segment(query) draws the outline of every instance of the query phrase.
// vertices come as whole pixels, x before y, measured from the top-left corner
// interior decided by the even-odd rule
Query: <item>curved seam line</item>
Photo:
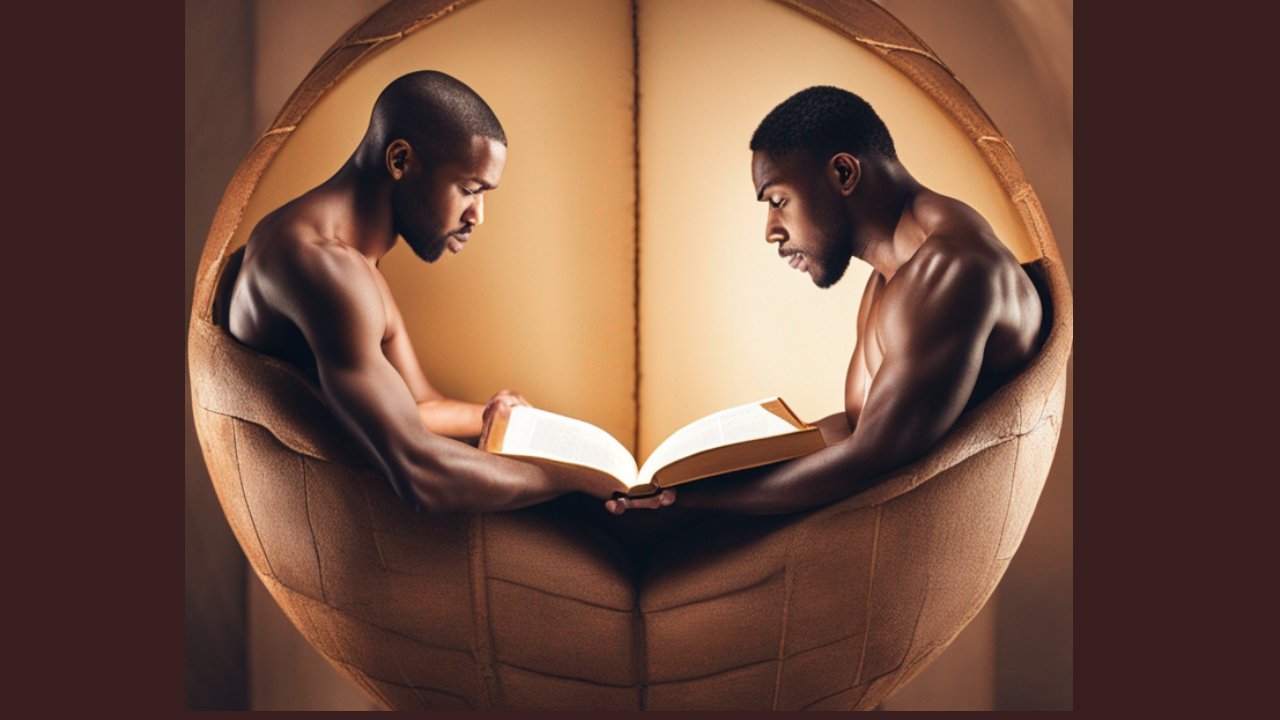
[[[996,556],[993,560],[999,560],[1001,549],[1004,543],[1005,535],[1008,529],[1009,520],[1012,510],[1012,506],[1017,493],[1018,463],[1020,459],[1020,455],[1021,441],[1015,447],[1015,458],[1012,467],[1010,483],[1011,487],[1010,491],[1009,500],[1006,506],[1006,512],[1002,522],[1002,529],[997,543],[996,552]],[[1016,405],[1016,411],[1017,423],[1021,425],[1021,405]]]
[[[1016,158],[1017,153],[1011,142],[1002,136],[992,135],[984,135],[977,138],[976,142],[995,142],[1003,144],[1009,148],[1013,152]]]
[[[935,55],[926,51],[908,46],[895,44],[872,40],[858,35],[854,35],[853,40],[870,46],[894,50],[915,53],[927,58],[936,63],[950,74],[954,75],[946,65]]]
[[[236,459],[237,475],[241,489],[241,496],[244,500],[246,513],[249,517],[252,526],[261,552],[273,579],[279,582],[256,525],[256,521],[253,516],[253,512],[249,504],[247,495],[244,488],[243,477],[238,451],[238,433],[236,427],[237,418],[231,416],[232,424],[233,449]]]
[[[1053,389],[1057,384],[1058,380],[1066,370],[1068,363],[1065,359],[1055,376],[1054,381],[1048,386],[1048,390],[1045,392],[1044,399],[1040,413],[1041,420],[1035,427],[1028,431],[1028,434],[1038,428],[1043,423],[1046,416],[1045,413],[1049,399],[1053,393]],[[1064,395],[1065,393],[1065,385],[1064,387]]]
[[[570,596],[552,592],[530,585],[500,577],[493,576],[488,578],[491,581],[502,582],[535,591],[553,597],[561,598],[577,602],[584,605],[608,610],[624,614],[632,613],[632,609],[620,609],[583,600]]]
[[[864,624],[863,641],[858,668],[856,673],[853,688],[860,683],[865,660],[865,656],[870,634],[870,627],[874,587],[874,578],[878,546],[878,542],[884,505],[879,505],[877,509],[876,523],[873,538],[873,543],[868,582],[866,619]]]
[[[691,683],[697,680],[702,680],[726,673],[732,673],[732,671],[744,669],[744,667],[753,667],[757,665],[763,665],[769,662],[778,662],[770,657],[765,657],[765,660],[755,660],[743,665],[737,665],[703,675],[697,675],[692,678],[678,678],[674,680],[660,680],[656,683],[648,683],[651,685],[672,685],[678,683]]]
[[[792,653],[785,658],[789,659],[820,650],[849,640],[867,633],[864,632],[856,632],[822,644]]]
[[[801,4],[792,5],[791,1],[783,0],[787,4],[809,14],[838,29],[857,42],[876,47],[880,47],[890,50],[897,50],[915,53],[923,56],[931,60],[938,65],[955,79],[955,74],[935,55],[924,50],[907,46],[877,41],[858,35],[854,30],[848,27],[843,23],[807,5]],[[898,25],[905,27],[899,20]]]
[[[385,36],[376,40],[392,38],[400,38],[411,33],[451,12],[457,7],[471,2],[471,0],[458,0],[427,16],[418,22],[411,25],[405,29],[393,35]],[[361,28],[374,17],[371,14],[365,21],[361,23]],[[344,46],[352,44],[357,44],[363,41],[348,41]]]
[[[647,614],[655,614],[662,613],[689,606],[718,600],[736,594],[746,592],[766,584],[774,579],[781,573],[785,572],[785,568],[771,574],[760,580],[747,586],[732,590],[706,598],[694,600],[664,608],[643,611]]]
[[[272,581],[291,593],[314,603],[322,605],[329,610],[351,620],[376,629],[381,632],[396,636],[430,649],[463,654],[469,654],[469,649],[433,645],[425,642],[420,639],[391,628],[383,626],[343,609],[324,602],[272,577]]]
[[[375,521],[372,506],[372,502],[368,492],[368,486],[362,483],[361,487],[365,501],[366,513],[370,524],[372,540],[379,559],[380,567],[384,572],[392,573],[403,576],[413,577],[416,574],[391,569],[387,567],[385,559],[381,549],[381,543],[378,536],[377,525]]]
[[[466,703],[469,707],[473,707],[469,700],[464,696],[454,693],[427,686],[400,683],[372,675],[363,669],[351,663],[339,660],[332,660],[332,662],[348,667],[365,676],[369,679],[378,682],[415,691],[423,690],[440,694],[459,699]]]
[[[580,682],[597,686],[624,689],[635,687],[633,683],[617,684],[599,681],[595,681],[573,676],[565,675],[559,675],[538,670],[519,665],[505,660],[496,660],[495,665],[504,665],[525,672],[541,676],[563,680]]]
[[[302,478],[304,493],[304,507],[312,540],[311,544],[315,555],[317,566],[317,574],[320,586],[320,592],[323,603],[327,605],[329,604],[325,587],[323,569],[318,547],[319,544],[310,512],[309,493],[309,486],[306,467],[307,457],[299,455],[299,459],[302,472]]]
[[[914,645],[923,611],[931,594],[931,572],[926,571],[926,576],[925,595],[917,615],[917,619],[913,627],[908,646],[901,660],[890,673],[896,673],[906,665],[907,659],[911,654]],[[895,679],[885,697],[892,695],[901,684],[903,674],[899,674]]]
[[[325,458],[308,448],[298,448],[282,437],[271,428],[259,422],[225,412],[202,406],[200,407],[207,412],[224,417],[259,428],[271,435],[280,445],[294,452],[312,459],[354,470],[357,469],[340,460]]]
[[[855,684],[830,694],[819,698],[809,703],[802,708],[802,710],[807,710],[811,707],[819,703],[862,686],[861,684]],[[869,685],[872,681],[868,681]],[[866,691],[864,689],[864,697]]]
[[[385,41],[394,40],[398,40],[404,37],[406,30],[401,32],[383,36],[358,40],[349,41],[341,45],[336,52],[344,49],[368,45],[373,45]]]
[[[474,656],[490,709],[499,708],[495,695],[498,691],[493,648],[492,625],[487,590],[487,578],[484,557],[484,549],[483,514],[475,514],[472,518],[468,528],[469,532],[468,543],[471,554],[470,563],[470,577],[472,584],[473,609],[475,633],[475,645]]]
[[[791,526],[784,569],[784,591],[780,634],[777,657],[777,668],[775,676],[775,687],[771,710],[777,710],[782,678],[783,662],[785,658],[785,647],[789,613],[789,607],[794,581],[793,561],[797,535],[802,532]],[[807,524],[804,529],[808,529]]]

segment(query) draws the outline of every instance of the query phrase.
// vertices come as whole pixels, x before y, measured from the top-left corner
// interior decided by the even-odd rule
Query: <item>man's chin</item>
[[[819,273],[811,275],[811,279],[816,286],[821,289],[828,289],[838,282],[843,277],[844,269],[834,273],[829,271],[825,268],[821,268]]]
[[[430,264],[436,262],[443,254],[446,247],[446,241],[442,240],[431,243],[424,243],[411,241],[406,237],[406,243],[417,257]]]

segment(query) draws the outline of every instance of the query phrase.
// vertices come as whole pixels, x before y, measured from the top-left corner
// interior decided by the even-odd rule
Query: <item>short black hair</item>
[[[751,151],[762,151],[773,157],[782,157],[795,152],[805,152],[823,162],[841,151],[860,159],[871,158],[889,161],[897,159],[895,146],[887,127],[868,103],[856,94],[832,86],[814,86],[798,92],[774,108],[761,122],[753,134],[750,144]]]
[[[489,105],[469,86],[442,72],[426,70],[411,73],[397,78],[382,91],[375,104],[366,138],[377,150],[384,150],[388,144],[398,138],[406,139],[419,154],[438,155],[470,142],[473,136],[489,138],[507,145],[507,140],[503,128]]]

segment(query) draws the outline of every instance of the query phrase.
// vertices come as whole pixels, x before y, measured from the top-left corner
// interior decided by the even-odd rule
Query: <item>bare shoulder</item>
[[[971,207],[960,201],[930,192],[919,199],[913,209],[928,232],[926,240],[907,263],[902,266],[885,288],[882,311],[891,322],[885,323],[891,328],[898,322],[919,323],[931,320],[947,324],[953,332],[962,330],[979,333],[990,330],[1006,313],[1008,296],[1030,287],[1029,281],[1014,255],[1000,241],[984,218]]]
[[[972,208],[958,200],[931,193],[914,209],[929,233],[926,240],[886,287],[881,305],[885,331],[912,345],[942,347],[957,344],[986,347],[984,367],[1003,377],[1016,371],[1037,352],[1042,318],[1040,299],[1030,278],[1012,253],[996,236],[990,225]]]
[[[358,252],[334,238],[326,236],[322,227],[295,205],[296,200],[265,217],[254,229],[248,242],[240,280],[237,284],[235,301],[246,300],[256,314],[276,313],[289,320],[307,335],[325,326],[344,326],[350,329],[361,329],[372,324],[379,335],[386,321],[374,270]]]

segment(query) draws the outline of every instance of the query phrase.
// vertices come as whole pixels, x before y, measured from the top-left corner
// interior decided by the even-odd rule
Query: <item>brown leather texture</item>
[[[1057,446],[1073,327],[1070,290],[1042,211],[1013,154],[971,97],[918,39],[873,3],[787,2],[882,52],[954,115],[984,153],[1040,245],[1053,328],[1043,350],[1024,372],[968,413],[927,457],[890,475],[873,489],[817,511],[782,517],[720,516],[681,528],[641,559],[583,518],[547,506],[509,513],[420,516],[409,510],[364,459],[328,410],[318,389],[291,366],[243,348],[212,322],[214,288],[226,260],[227,243],[261,173],[296,119],[343,71],[336,63],[356,63],[366,50],[446,12],[447,3],[392,3],[359,25],[324,58],[241,166],[220,207],[201,262],[188,342],[196,427],[219,499],[252,567],[293,622],[325,657],[386,708],[410,709],[871,709],[916,675],[948,645],[991,595],[1025,533]]]

